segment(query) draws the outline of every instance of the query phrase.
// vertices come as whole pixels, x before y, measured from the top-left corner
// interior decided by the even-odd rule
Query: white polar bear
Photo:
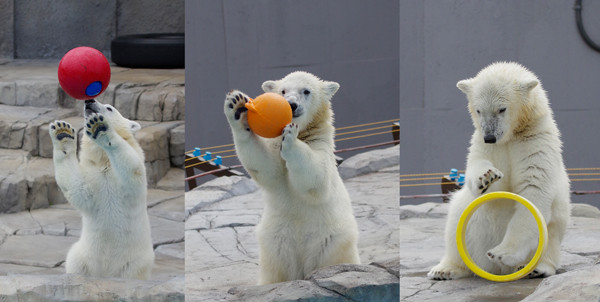
[[[536,205],[545,218],[548,230],[548,244],[537,266],[528,277],[541,277],[553,275],[559,263],[560,247],[570,214],[570,186],[566,170],[563,163],[560,136],[544,90],[535,75],[519,64],[502,62],[492,64],[479,72],[476,77],[458,82],[457,87],[467,95],[468,107],[475,128],[467,160],[465,185],[451,197],[445,233],[445,254],[440,263],[427,274],[430,279],[442,280],[455,279],[473,275],[458,254],[456,242],[456,230],[459,217],[468,204],[483,193],[495,191],[508,191],[521,195]],[[469,222],[466,234],[466,247],[476,264],[490,273],[499,274],[512,273],[528,263],[537,248],[538,238],[537,225],[531,214],[526,208],[511,200],[495,200],[480,207],[474,214]]]
[[[249,100],[246,95],[236,90],[230,91],[226,96],[224,110],[231,128],[238,157],[247,171],[263,190],[267,198],[262,218],[256,230],[260,247],[259,257],[260,267],[259,285],[306,278],[316,268],[341,263],[360,263],[357,247],[358,228],[354,217],[349,195],[338,173],[334,156],[334,130],[330,100],[339,88],[339,84],[321,80],[308,72],[293,72],[281,80],[264,82],[262,87],[265,92],[275,92],[283,95],[290,104],[293,111],[292,123],[285,127],[281,137],[267,140],[254,134],[248,127],[244,104]]]
[[[94,100],[86,100],[84,109],[85,127],[86,133],[83,137],[78,162],[77,153],[76,133],[71,125],[63,121],[56,121],[50,124],[49,132],[53,143],[53,155],[56,181],[67,199],[82,214],[82,229],[80,239],[70,248],[66,260],[66,272],[98,277],[114,277],[148,279],[154,262],[154,253],[146,204],[147,186],[143,152],[133,135],[134,131],[140,130],[140,125],[123,117],[113,106],[102,104]]]

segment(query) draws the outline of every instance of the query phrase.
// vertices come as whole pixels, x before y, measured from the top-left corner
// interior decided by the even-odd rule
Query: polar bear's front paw
[[[475,180],[474,188],[481,194],[484,194],[489,188],[493,183],[499,180],[503,177],[503,173],[499,170],[495,168],[489,168],[483,175],[479,177]]]
[[[55,121],[49,124],[49,133],[53,143],[55,150],[60,150],[65,155],[71,151],[73,151],[76,149],[75,136],[75,129],[68,123],[64,121]]]
[[[471,273],[468,269],[447,264],[441,263],[431,269],[427,275],[428,278],[432,280],[452,280],[467,277],[471,275]]]
[[[285,160],[286,156],[285,155],[293,148],[292,146],[294,143],[298,135],[298,125],[294,123],[290,123],[284,127],[282,133],[281,150],[282,156]]]
[[[237,90],[232,90],[227,93],[225,101],[224,110],[225,114],[229,121],[232,126],[239,122],[243,129],[250,131],[250,129],[248,126],[246,116],[241,114],[247,111],[245,104],[249,101],[249,97],[243,93]]]
[[[93,113],[87,118],[86,123],[86,134],[91,138],[95,140],[107,132],[109,128],[103,115],[97,113]]]
[[[487,257],[493,262],[511,267],[515,267],[523,263],[526,259],[529,253],[530,252],[523,248],[511,248],[507,246],[501,244],[487,252]]]

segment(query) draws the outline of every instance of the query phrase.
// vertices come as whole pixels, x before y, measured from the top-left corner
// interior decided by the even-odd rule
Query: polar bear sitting
[[[442,280],[455,279],[472,275],[459,256],[456,243],[456,230],[459,217],[468,204],[484,193],[495,191],[508,191],[521,195],[536,205],[545,218],[548,230],[548,244],[537,266],[528,277],[541,277],[553,275],[559,263],[560,247],[570,214],[570,192],[569,180],[563,163],[560,136],[544,90],[535,75],[517,63],[494,63],[480,71],[476,77],[458,82],[457,87],[467,95],[468,107],[475,128],[467,160],[465,185],[451,197],[445,233],[445,254],[440,263],[427,274],[430,279]],[[537,248],[538,238],[537,225],[530,212],[523,206],[511,200],[496,200],[480,207],[470,219],[465,237],[467,250],[476,264],[484,270],[494,274],[511,274],[528,263]]]
[[[248,127],[244,104],[249,100],[248,96],[236,90],[230,91],[226,96],[224,110],[232,131],[238,157],[249,174],[264,190],[266,201],[261,221],[256,228],[260,247],[259,255],[260,271],[259,285],[306,278],[316,268],[341,263],[359,263],[357,244],[358,231],[349,195],[338,173],[334,156],[334,131],[330,100],[339,88],[339,84],[321,80],[308,72],[293,72],[281,80],[264,82],[262,87],[265,92],[279,93],[290,103],[293,113],[292,123],[288,124],[279,138],[267,139],[257,136]]]
[[[113,106],[102,104],[94,100],[86,100],[84,109],[85,128],[78,160],[77,154],[76,132],[71,125],[63,121],[56,121],[50,124],[49,132],[52,139],[56,181],[67,199],[82,214],[82,229],[80,239],[70,248],[66,260],[66,272],[98,277],[115,277],[145,279],[149,278],[154,260],[154,255],[146,204],[147,186],[143,152],[133,135],[134,131],[140,130],[140,125],[123,117]]]

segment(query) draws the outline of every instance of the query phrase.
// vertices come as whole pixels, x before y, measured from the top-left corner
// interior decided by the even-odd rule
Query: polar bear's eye
[[[303,92],[304,95],[309,95],[310,93],[310,91],[305,89]]]
[[[112,108],[111,107],[107,107],[107,111],[108,110],[112,112]]]
[[[476,113],[479,114],[480,114],[480,110],[476,110]]]
[[[281,92],[283,96],[285,94],[285,90],[283,90]]]
[[[499,113],[504,113],[506,110],[506,108],[501,108],[499,111]]]

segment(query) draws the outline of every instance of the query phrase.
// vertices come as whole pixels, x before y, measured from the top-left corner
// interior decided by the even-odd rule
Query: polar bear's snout
[[[488,134],[484,136],[484,142],[488,144],[492,144],[496,142],[496,138],[495,136],[491,134]]]
[[[303,112],[303,108],[299,104],[297,101],[297,97],[293,95],[287,95],[289,96],[285,96],[285,98],[288,102],[290,105],[292,110],[292,114],[293,118],[295,118],[301,116]]]
[[[99,106],[96,100],[92,99],[85,101],[84,110],[84,117],[87,117],[93,113],[99,113]]]

